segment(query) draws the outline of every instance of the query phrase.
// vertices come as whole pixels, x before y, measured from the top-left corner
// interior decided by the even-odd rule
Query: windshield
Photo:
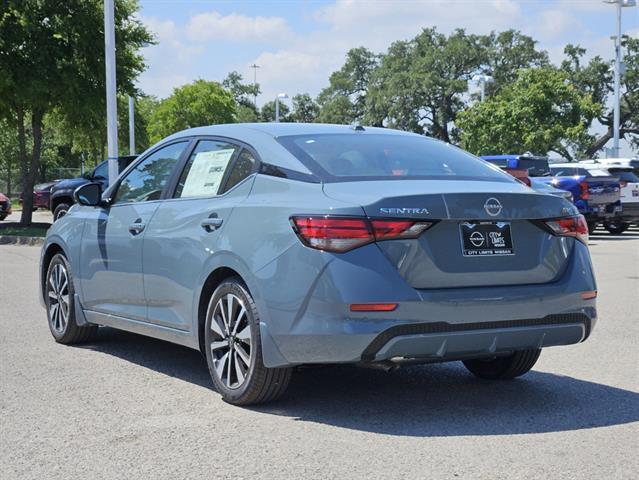
[[[403,135],[379,134],[328,134],[285,136],[277,138],[279,142],[324,182],[396,179],[438,179],[483,180],[513,182],[513,178],[502,172],[496,167],[453,146],[424,137]]]

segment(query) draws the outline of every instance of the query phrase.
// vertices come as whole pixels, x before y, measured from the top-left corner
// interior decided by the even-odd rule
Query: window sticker
[[[217,150],[200,152],[196,154],[191,166],[180,197],[204,196],[217,194],[223,175],[228,164],[236,149],[232,149]]]

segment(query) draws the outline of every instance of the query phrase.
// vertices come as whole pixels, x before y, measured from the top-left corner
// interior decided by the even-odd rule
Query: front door
[[[148,321],[161,326],[189,331],[197,314],[194,296],[201,286],[201,276],[210,257],[229,248],[227,234],[232,234],[228,228],[234,206],[246,198],[250,191],[252,178],[246,179],[256,170],[256,160],[249,151],[227,141],[200,140],[191,154],[179,178],[172,198],[164,200],[154,216],[146,234],[144,253],[144,283],[148,307]]]
[[[81,280],[83,307],[88,310],[144,321],[147,317],[143,280],[142,262],[143,244],[147,227],[160,203],[166,184],[189,141],[183,141],[160,148],[144,158],[120,181],[110,206],[104,209],[96,209],[94,214],[86,221],[81,250]]]

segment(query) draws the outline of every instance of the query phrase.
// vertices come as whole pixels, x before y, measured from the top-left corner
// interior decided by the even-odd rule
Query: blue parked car
[[[506,170],[509,169],[514,169],[527,170],[529,177],[537,177],[550,176],[551,174],[548,158],[543,156],[536,156],[529,154],[516,155],[514,154],[509,154],[505,155],[487,155],[481,156],[481,158]]]
[[[93,340],[102,325],[156,337],[202,351],[206,358],[213,384],[227,402],[242,405],[271,401],[283,395],[296,365],[343,363],[388,366],[461,360],[470,372],[484,379],[509,379],[525,374],[533,367],[544,347],[580,343],[589,336],[596,322],[596,286],[587,245],[587,225],[573,204],[562,198],[534,192],[497,168],[453,146],[415,134],[385,129],[330,125],[277,123],[224,125],[196,128],[172,135],[146,151],[103,193],[101,183],[89,183],[75,190],[76,204],[48,230],[41,257],[41,296],[54,340],[65,344]]]

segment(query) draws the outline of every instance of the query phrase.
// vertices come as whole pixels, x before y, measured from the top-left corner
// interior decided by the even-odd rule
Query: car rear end
[[[263,285],[261,300],[267,306],[266,324],[279,356],[265,358],[273,366],[307,363],[438,361],[493,357],[523,350],[577,343],[587,339],[596,321],[596,287],[588,251],[586,222],[573,205],[564,199],[531,191],[508,176],[449,145],[410,136],[392,140],[382,135],[372,135],[349,144],[345,139],[317,136],[298,136],[279,140],[323,180],[324,207],[301,205],[291,210],[291,227],[299,239],[277,259],[277,265],[266,267],[257,274]],[[424,169],[416,167],[416,161],[433,163]]]
[[[620,188],[620,198],[622,209],[619,216],[619,221],[626,223],[639,223],[639,177],[634,173],[633,168],[611,167],[606,170],[612,175],[619,178]]]
[[[11,201],[10,200],[7,196],[1,193],[0,194],[0,220],[4,220],[6,217],[12,213]]]
[[[620,198],[620,187],[619,178],[609,175],[605,170],[586,168],[580,165],[553,165],[551,169],[555,176],[551,179],[543,179],[542,181],[550,182],[554,187],[569,191],[573,194],[575,204],[581,213],[591,225],[595,225],[599,222],[609,220],[618,216],[622,210]]]

